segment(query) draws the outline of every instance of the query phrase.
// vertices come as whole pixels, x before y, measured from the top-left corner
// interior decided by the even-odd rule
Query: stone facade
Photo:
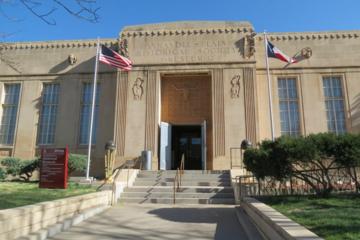
[[[125,27],[117,39],[102,39],[101,43],[128,55],[135,64],[131,72],[121,72],[100,63],[99,76],[100,87],[99,116],[91,171],[96,175],[102,175],[105,142],[114,138],[117,146],[117,163],[139,157],[143,149],[151,150],[153,155],[153,168],[158,169],[161,144],[159,122],[168,122],[175,125],[200,125],[206,119],[206,165],[208,169],[231,169],[230,148],[239,146],[243,138],[256,142],[271,137],[264,45],[263,35],[255,33],[251,24],[247,22],[176,22]],[[11,83],[21,83],[21,91],[13,144],[0,146],[1,156],[11,155],[26,158],[33,158],[41,147],[37,143],[39,117],[41,106],[41,94],[43,83],[56,82],[60,84],[60,93],[56,120],[55,141],[51,146],[61,147],[68,145],[71,152],[86,153],[86,146],[79,144],[80,115],[82,83],[92,81],[96,46],[96,40],[18,43],[7,43],[1,47],[0,78],[0,95],[4,94],[3,85]],[[291,56],[308,46],[312,51],[312,57],[289,66],[275,59],[269,60],[272,83],[275,131],[275,136],[281,136],[280,115],[277,77],[289,77],[296,79],[299,109],[300,133],[304,135],[312,133],[328,131],[322,77],[331,76],[341,77],[346,125],[347,132],[360,132],[360,31],[342,32],[269,33],[268,38],[274,45]]]

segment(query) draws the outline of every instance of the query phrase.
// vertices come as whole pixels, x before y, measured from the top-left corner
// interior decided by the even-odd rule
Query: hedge
[[[257,148],[249,149],[244,152],[244,162],[245,168],[253,173],[256,178],[263,179],[266,177],[270,177],[280,181],[287,179],[291,176],[302,180],[309,184],[317,194],[325,196],[331,193],[334,188],[331,181],[330,169],[340,167],[345,168],[349,176],[355,182],[357,191],[360,191],[360,186],[356,171],[356,167],[360,166],[360,134],[348,134],[336,135],[332,133],[320,133],[307,136],[294,137],[284,136],[278,138],[273,141],[265,140],[260,143]],[[317,175],[309,175],[307,171],[313,171],[315,170],[321,173]]]

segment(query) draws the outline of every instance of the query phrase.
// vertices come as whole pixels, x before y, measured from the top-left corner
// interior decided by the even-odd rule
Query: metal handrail
[[[115,200],[116,181],[122,169],[127,169],[127,186],[128,188],[129,174],[130,168],[135,167],[138,163],[140,160],[139,169],[140,171],[142,167],[142,163],[141,158],[139,158],[135,160],[136,161],[130,160],[126,161],[120,166],[115,169],[114,170],[110,178],[111,179],[112,179],[111,189],[112,191],[112,205],[114,204]],[[104,185],[108,183],[109,182],[104,181],[104,183],[99,186],[96,190],[97,191],[99,191]]]
[[[176,192],[178,192],[180,187],[179,176],[180,178],[180,172],[179,168],[177,168],[176,173],[174,180],[173,191],[173,204],[177,203],[176,202]]]
[[[174,178],[173,193],[173,202],[175,205],[176,201],[176,192],[179,192],[182,184],[182,176],[184,173],[184,169],[185,165],[184,164],[185,158],[183,153],[180,164],[180,168],[177,168],[176,173]]]
[[[183,153],[182,156],[180,166],[180,187],[182,183],[182,175],[184,174],[184,170],[185,164],[184,166],[185,162],[184,164],[185,159],[185,155]]]

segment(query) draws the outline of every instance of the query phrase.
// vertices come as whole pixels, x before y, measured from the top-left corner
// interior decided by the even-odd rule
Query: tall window
[[[18,109],[20,89],[20,84],[4,84],[4,101],[2,105],[2,114],[0,128],[0,144],[11,145],[13,144]]]
[[[59,93],[59,88],[60,88],[59,84],[44,84],[43,86],[42,103],[42,107],[39,121],[39,125],[38,144],[53,144],[55,135],[56,118],[58,105]]]
[[[281,135],[299,136],[300,132],[299,109],[296,79],[294,78],[278,78],[278,89],[279,101],[280,113]]]
[[[82,99],[81,106],[80,127],[80,136],[79,143],[82,144],[88,144],[89,138],[90,121],[91,113],[92,96],[93,88],[93,84],[91,83],[84,83],[83,86]],[[92,144],[95,144],[96,140],[95,135],[97,127],[97,120],[98,112],[99,100],[100,86],[101,85],[97,84],[96,96],[95,105],[94,118],[94,122],[92,132]]]
[[[346,131],[345,118],[344,105],[342,85],[341,81],[341,77],[335,77],[332,76],[328,77],[323,77],[323,85],[325,100],[326,111],[327,121],[328,130],[337,134],[345,133]]]

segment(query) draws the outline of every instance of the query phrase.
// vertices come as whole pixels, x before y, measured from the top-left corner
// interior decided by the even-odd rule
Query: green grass
[[[328,198],[319,198],[312,196],[279,196],[262,198],[258,199],[271,206],[291,219],[306,227],[321,237],[325,238],[327,240],[350,240],[360,239],[360,195],[334,195]]]
[[[93,187],[81,185],[74,183],[69,183],[67,189],[49,189],[39,188],[37,182],[26,183],[24,182],[0,182],[0,209],[5,209],[17,207],[36,203],[46,201],[69,197],[97,191]]]

